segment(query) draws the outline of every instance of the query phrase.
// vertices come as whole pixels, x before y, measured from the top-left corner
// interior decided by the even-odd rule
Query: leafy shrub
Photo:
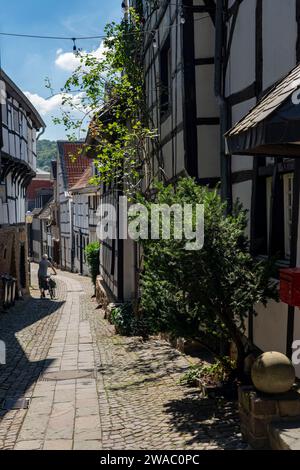
[[[133,307],[131,303],[126,303],[112,309],[111,316],[111,322],[115,325],[117,333],[126,336],[140,336],[147,337],[149,333],[149,326],[147,321],[142,317],[135,315],[133,311]]]
[[[99,262],[100,243],[98,242],[93,242],[89,244],[88,244],[85,249],[85,253],[91,276],[93,284],[96,285],[96,281],[97,277],[99,274],[99,266],[100,260]]]
[[[197,380],[200,380],[207,385],[210,384],[214,384],[225,381],[229,374],[234,369],[235,365],[234,361],[227,357],[223,357],[222,360],[218,360],[211,364],[206,363],[204,364],[191,366],[189,370],[183,375],[179,381],[181,385],[194,386]]]
[[[218,191],[199,186],[192,178],[183,178],[174,186],[158,185],[154,203],[171,206],[175,204],[203,204],[205,211],[205,241],[202,250],[190,251],[185,249],[186,241],[184,231],[182,239],[157,240],[149,239],[140,241],[143,247],[143,271],[141,277],[141,307],[154,331],[167,331],[200,339],[203,344],[212,350],[217,345],[213,353],[218,354],[218,346],[221,340],[225,342],[231,340],[235,343],[238,355],[237,368],[242,375],[245,354],[244,339],[243,335],[245,320],[255,304],[259,302],[266,304],[269,298],[278,299],[277,287],[269,282],[272,272],[272,263],[253,259],[249,250],[249,243],[245,236],[245,231],[247,224],[247,215],[238,202],[234,205],[231,215],[226,215],[226,204],[222,202]],[[142,195],[138,200],[146,206],[151,214],[151,203]],[[174,228],[174,217],[170,226]]]
[[[116,328],[117,333],[126,336],[130,336],[132,331],[133,312],[131,303],[127,303],[114,308],[113,308],[111,312],[111,321]]]

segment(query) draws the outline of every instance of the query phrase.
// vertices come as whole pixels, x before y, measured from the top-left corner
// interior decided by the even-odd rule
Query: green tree
[[[248,241],[244,235],[247,222],[246,213],[237,202],[234,207],[232,215],[225,215],[225,205],[221,200],[217,190],[212,191],[196,184],[193,179],[183,178],[175,186],[158,187],[155,202],[161,204],[204,204],[205,212],[205,238],[204,247],[197,251],[189,251],[185,249],[186,240],[173,240],[141,240],[144,251],[143,270],[141,280],[141,306],[145,315],[150,319],[153,329],[157,331],[165,330],[188,334],[189,336],[201,338],[202,343],[217,354],[218,350],[214,346],[219,346],[219,340],[232,340],[235,344],[238,352],[237,369],[242,373],[245,355],[244,332],[245,319],[256,303],[261,302],[265,305],[269,299],[277,299],[277,288],[269,281],[272,263],[254,260],[249,251]],[[139,200],[150,209],[150,204],[142,195]]]
[[[88,244],[85,249],[85,253],[91,276],[94,286],[96,285],[96,281],[97,277],[99,274],[99,262],[100,243],[98,242],[93,242],[89,244]]]
[[[56,160],[57,150],[57,142],[44,139],[42,140],[38,140],[37,143],[37,167],[43,170],[49,171],[50,170],[51,162],[52,160]]]
[[[130,8],[120,23],[113,22],[107,25],[105,29],[104,51],[102,60],[90,54],[77,53],[80,60],[80,65],[67,81],[63,89],[63,100],[62,117],[53,121],[65,126],[69,139],[76,139],[87,124],[88,127],[89,142],[86,146],[86,151],[93,155],[98,169],[98,174],[94,179],[95,184],[100,183],[113,184],[129,194],[134,195],[143,180],[146,165],[148,175],[152,174],[151,170],[152,160],[151,155],[148,151],[150,143],[157,137],[157,131],[149,122],[146,107],[143,64],[141,58],[142,45],[144,40],[143,27],[141,19],[141,8],[142,2],[138,0],[136,9]],[[74,117],[74,110],[78,114],[78,110],[83,111],[79,118]],[[78,93],[74,103],[74,93]]]

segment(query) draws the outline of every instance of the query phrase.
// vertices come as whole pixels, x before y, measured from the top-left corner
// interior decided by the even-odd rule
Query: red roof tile
[[[59,147],[62,169],[68,189],[75,185],[82,176],[84,172],[90,165],[90,160],[85,156],[80,154],[83,147],[83,143],[63,142],[58,142]]]
[[[38,192],[43,189],[47,190],[53,188],[53,182],[49,180],[37,180],[33,179],[27,189],[26,196],[26,198],[30,200],[34,200],[37,196]]]
[[[89,168],[86,169],[81,177],[75,184],[71,189],[72,190],[77,190],[86,188],[90,186],[89,183],[90,178],[91,180],[92,174],[92,168],[90,165]]]

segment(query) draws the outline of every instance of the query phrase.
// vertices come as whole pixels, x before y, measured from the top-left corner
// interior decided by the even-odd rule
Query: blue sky
[[[60,96],[48,99],[50,92],[45,88],[45,78],[49,77],[55,89],[59,91],[75,65],[71,41],[62,40],[30,39],[5,37],[1,36],[0,41],[2,67],[11,78],[27,95],[40,112],[47,125],[44,137],[53,140],[60,139],[65,137],[64,129],[52,124],[52,116],[58,116]],[[121,0],[75,0],[10,0],[5,3],[5,8],[1,8],[0,21],[0,31],[3,32],[42,35],[67,36],[69,37],[99,35],[103,34],[103,29],[106,23],[120,18],[122,13],[121,6]],[[99,50],[100,40],[78,41],[77,46],[90,52]]]

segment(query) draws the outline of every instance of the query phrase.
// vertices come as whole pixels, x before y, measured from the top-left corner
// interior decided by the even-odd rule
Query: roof
[[[41,129],[46,127],[46,125],[39,113],[30,101],[26,96],[4,71],[0,67],[0,77],[5,83],[11,96],[15,98],[19,102],[21,103],[24,108],[28,113],[37,130]]]
[[[33,216],[37,216],[41,213],[42,209],[43,208],[36,208],[32,210],[32,214]]]
[[[44,219],[48,220],[50,218],[51,214],[51,204],[53,203],[53,199],[54,198],[50,199],[41,211],[39,217],[39,219],[46,220]]]
[[[29,200],[34,200],[37,196],[40,190],[45,189],[45,190],[49,190],[53,189],[53,182],[47,179],[45,180],[37,179],[33,179],[27,188],[26,194],[26,198]]]
[[[37,168],[36,171],[37,176],[43,176],[50,177],[50,172],[47,171],[42,169]]]
[[[90,178],[91,180],[92,174],[92,169],[91,164],[84,172],[80,179],[70,188],[71,190],[71,191],[92,187],[89,183]]]
[[[300,99],[295,101],[294,97],[294,93],[298,91],[300,86],[300,63],[281,80],[278,81],[268,93],[251,109],[247,115],[243,118],[229,131],[225,135],[227,142],[228,148],[231,153],[252,153],[286,155],[300,155],[298,145],[295,149],[295,144],[300,141]]]
[[[46,180],[50,180],[51,176],[50,172],[46,171],[47,170],[36,169],[36,175],[34,179],[37,180],[41,180],[45,181]]]
[[[81,152],[84,143],[80,141],[76,142],[58,141],[58,146],[61,169],[64,181],[65,189],[71,189],[83,175],[84,171],[90,166],[90,160],[86,156],[81,154]]]

